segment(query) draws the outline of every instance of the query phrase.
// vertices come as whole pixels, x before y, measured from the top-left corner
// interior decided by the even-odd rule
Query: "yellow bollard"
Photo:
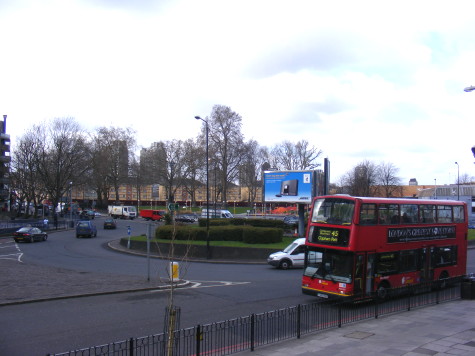
[[[170,262],[170,267],[169,267],[171,278],[169,279],[174,282],[179,280],[179,263],[177,262]]]

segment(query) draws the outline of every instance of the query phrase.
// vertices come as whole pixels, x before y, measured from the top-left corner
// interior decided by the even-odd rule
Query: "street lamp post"
[[[206,259],[210,259],[209,233],[209,130],[208,121],[204,119],[203,119],[199,116],[195,116],[195,119],[203,121],[205,123],[206,135],[206,208],[207,212],[206,217],[206,229],[207,233],[206,238]]]
[[[70,223],[72,227],[72,220],[73,222],[72,213],[73,213],[72,210],[72,182],[73,181],[69,182],[70,188],[70,217],[71,223]]]
[[[459,195],[460,191],[460,187],[459,174],[459,166],[458,162],[455,162],[455,163],[457,166],[458,173],[457,178],[457,200],[459,200],[460,194]]]

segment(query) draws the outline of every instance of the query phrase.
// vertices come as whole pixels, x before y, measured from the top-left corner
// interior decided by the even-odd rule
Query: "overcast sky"
[[[145,148],[155,141],[194,138],[200,133],[201,122],[194,119],[196,115],[206,118],[216,104],[228,106],[242,117],[244,136],[268,147],[286,140],[294,142],[306,140],[321,150],[331,163],[331,182],[337,182],[340,176],[364,160],[392,163],[400,169],[399,175],[405,185],[411,177],[426,185],[455,183],[458,161],[461,175],[475,176],[475,159],[469,149],[475,145],[475,92],[465,93],[464,88],[475,84],[475,6],[473,1],[382,1],[176,0],[0,0],[0,115],[7,115],[7,133],[11,134],[13,150],[17,139],[33,124],[59,117],[73,117],[89,131],[101,126],[131,127],[135,130],[138,144]]]

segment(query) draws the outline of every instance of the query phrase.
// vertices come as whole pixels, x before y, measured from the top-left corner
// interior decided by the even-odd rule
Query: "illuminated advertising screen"
[[[263,190],[265,202],[282,202],[310,204],[315,191],[315,171],[264,171],[264,188]]]

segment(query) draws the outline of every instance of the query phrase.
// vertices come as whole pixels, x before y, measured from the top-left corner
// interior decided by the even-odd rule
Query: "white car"
[[[284,269],[288,269],[292,267],[303,267],[304,263],[305,255],[305,238],[299,238],[294,241],[282,251],[277,252],[273,253],[269,256],[267,260],[268,264],[278,268]]]

